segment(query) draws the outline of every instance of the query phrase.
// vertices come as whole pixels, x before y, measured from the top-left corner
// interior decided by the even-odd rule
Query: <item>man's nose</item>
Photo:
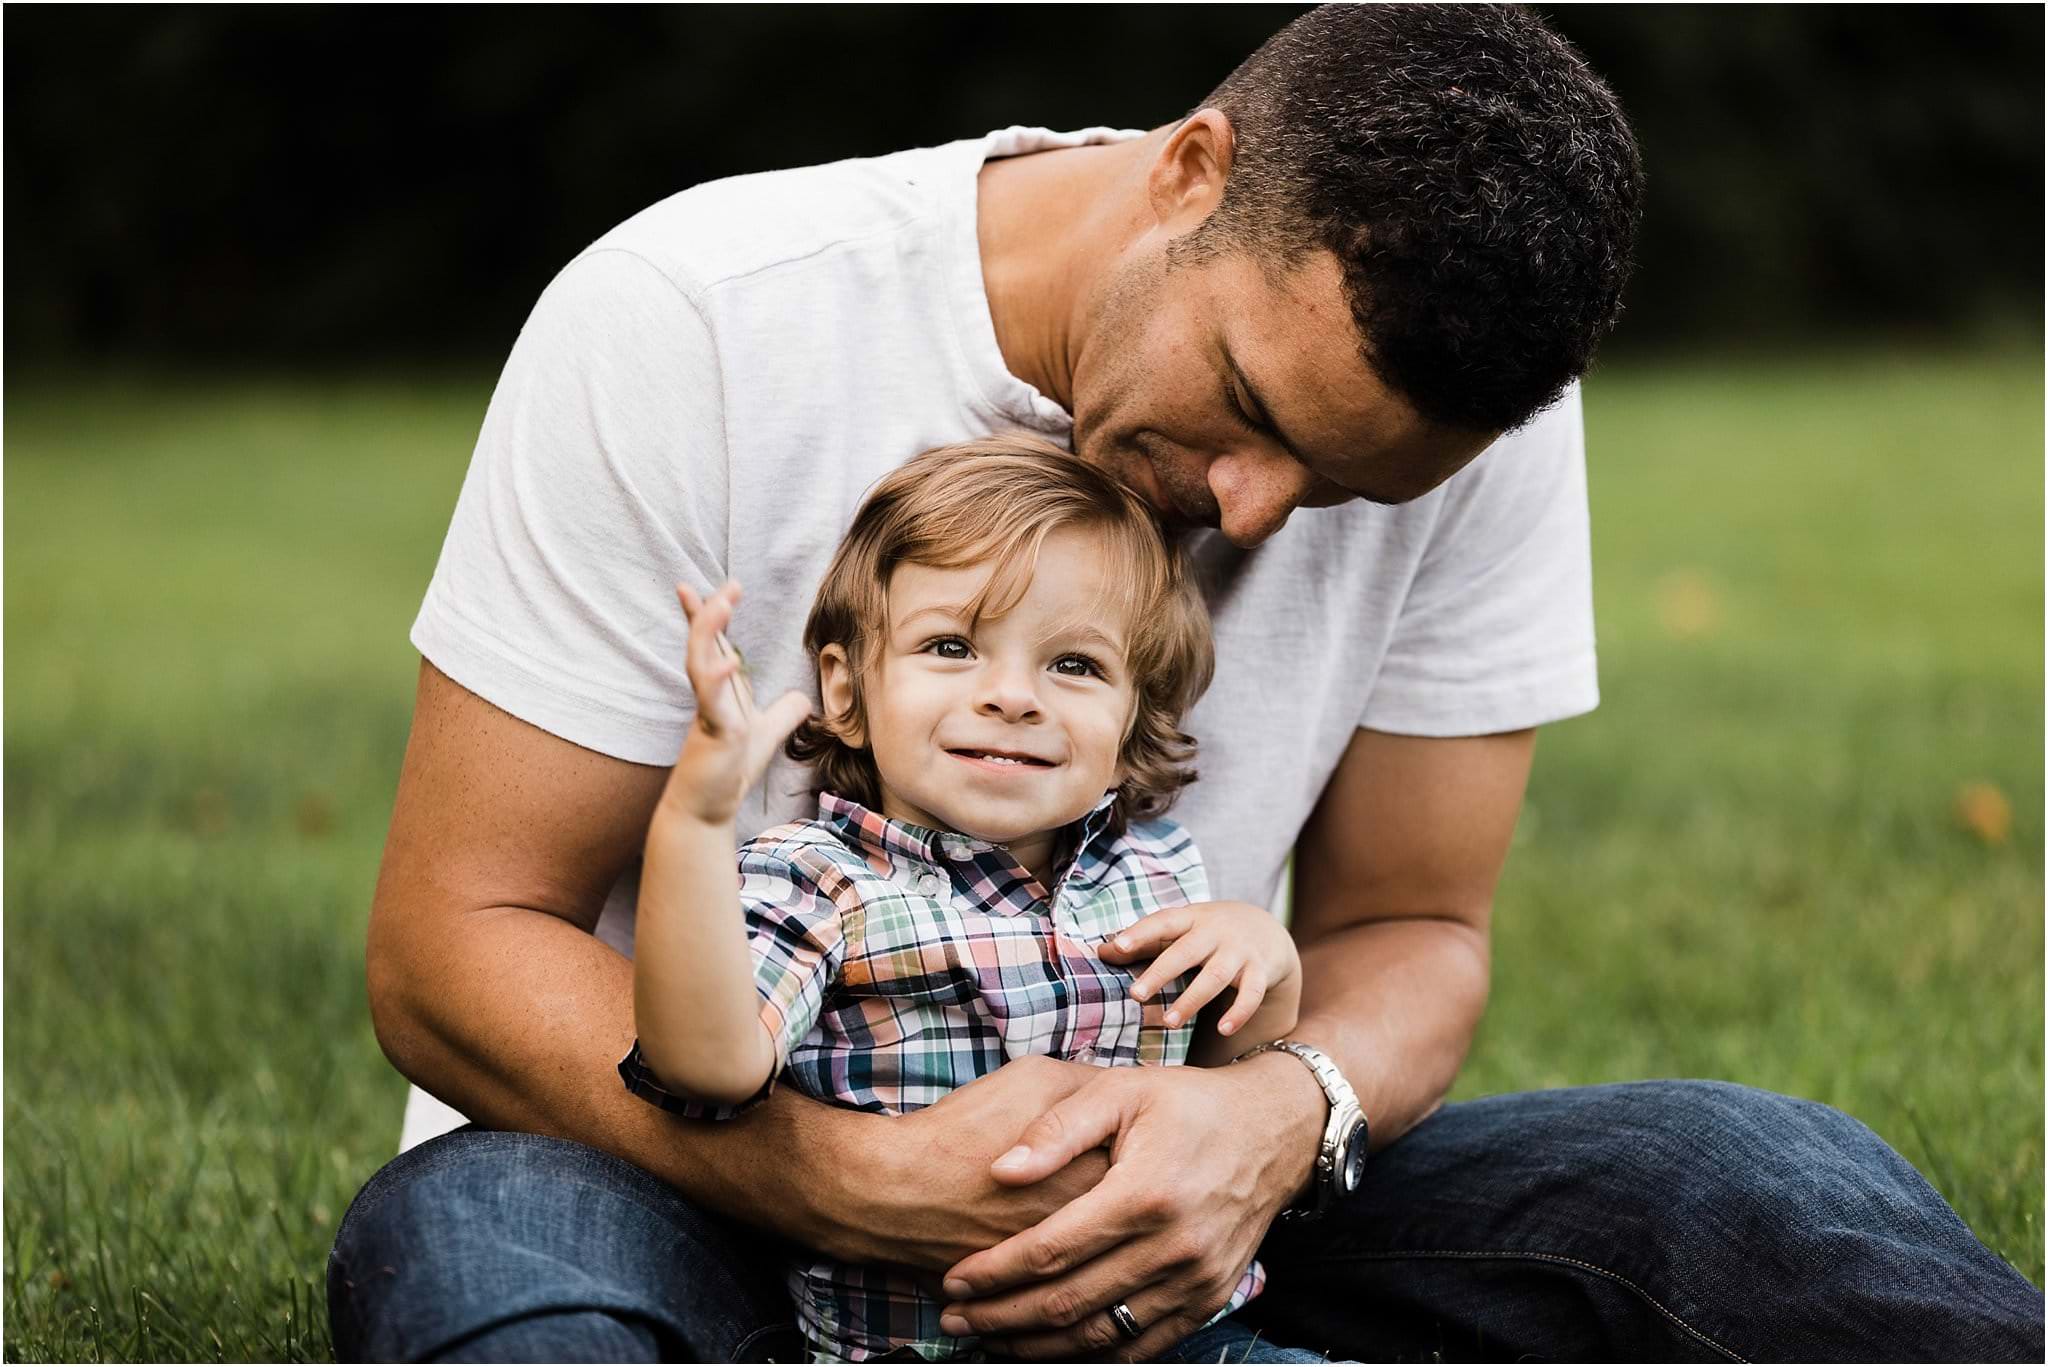
[[[1036,671],[1022,662],[991,661],[982,674],[976,696],[976,710],[984,715],[1001,717],[1011,721],[1036,720],[1040,714],[1036,688]]]
[[[1312,490],[1316,477],[1303,465],[1281,452],[1247,451],[1225,457],[1211,465],[1210,484],[1220,512],[1219,525],[1226,537],[1238,547],[1249,548],[1260,544],[1279,530]]]

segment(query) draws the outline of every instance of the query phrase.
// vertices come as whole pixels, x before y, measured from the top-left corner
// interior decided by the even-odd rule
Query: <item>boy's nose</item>
[[[984,676],[976,703],[977,710],[985,715],[1000,716],[1013,721],[1030,720],[1040,715],[1032,671],[1023,668],[995,666],[989,669]]]

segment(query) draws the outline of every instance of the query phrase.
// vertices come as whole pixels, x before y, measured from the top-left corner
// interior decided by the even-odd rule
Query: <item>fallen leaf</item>
[[[203,836],[216,836],[225,832],[229,824],[230,807],[226,796],[217,789],[209,787],[196,790],[190,798],[189,818],[192,831]]]
[[[1954,806],[1956,816],[1961,825],[1986,845],[2003,845],[2010,836],[2012,817],[2010,802],[2000,788],[1986,781],[1973,781],[1962,784],[1957,793]]]
[[[1697,570],[1677,570],[1662,577],[1655,587],[1656,612],[1660,623],[1670,635],[1681,638],[1696,638],[1712,634],[1719,629],[1723,619],[1722,599],[1719,591],[1705,575]]]
[[[301,796],[294,809],[295,826],[301,835],[314,838],[326,835],[332,830],[334,819],[332,804],[325,795],[317,792],[310,792]]]

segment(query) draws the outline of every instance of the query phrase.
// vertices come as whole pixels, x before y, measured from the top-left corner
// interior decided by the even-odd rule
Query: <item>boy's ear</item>
[[[855,749],[864,747],[865,739],[858,715],[852,665],[844,647],[835,643],[823,647],[818,656],[819,678],[823,722],[842,742]]]

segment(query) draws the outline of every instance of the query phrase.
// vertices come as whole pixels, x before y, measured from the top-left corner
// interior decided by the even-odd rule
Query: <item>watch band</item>
[[[1240,1056],[1237,1063],[1266,1052],[1285,1052],[1305,1064],[1325,1094],[1329,1109],[1313,1172],[1311,1204],[1305,1208],[1290,1208],[1280,1213],[1283,1219],[1315,1219],[1327,1212],[1340,1196],[1340,1164],[1344,1157],[1344,1146],[1352,1131],[1365,1127],[1366,1121],[1354,1091],[1334,1062],[1322,1051],[1299,1041],[1281,1040],[1260,1045]]]

